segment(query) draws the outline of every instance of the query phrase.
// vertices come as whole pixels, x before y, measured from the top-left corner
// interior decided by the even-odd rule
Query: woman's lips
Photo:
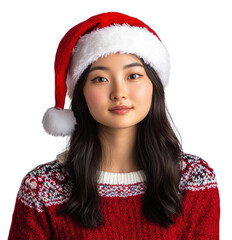
[[[131,109],[132,108],[128,108],[126,109],[121,109],[109,110],[113,113],[118,114],[124,114],[130,111]]]

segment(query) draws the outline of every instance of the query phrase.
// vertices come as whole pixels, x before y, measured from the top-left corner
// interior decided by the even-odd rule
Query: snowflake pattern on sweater
[[[17,196],[17,200],[15,208],[16,213],[17,204],[26,207],[35,213],[42,214],[49,214],[49,210],[56,209],[66,202],[69,198],[72,190],[72,184],[63,164],[63,155],[61,154],[53,161],[39,166],[35,168],[26,175],[23,180]],[[211,224],[215,223],[214,227],[216,232],[212,233],[213,238],[204,238],[202,235],[200,239],[219,239],[219,198],[216,178],[214,170],[210,167],[206,161],[194,155],[183,153],[181,165],[182,173],[180,184],[180,189],[188,193],[194,199],[191,199],[192,202],[196,201],[198,192],[200,194],[208,190],[208,194],[215,194],[216,208]],[[122,198],[126,201],[130,199],[142,199],[146,189],[146,177],[143,170],[124,174],[101,172],[97,185],[100,197],[113,201]],[[189,223],[180,218],[180,219],[173,228],[175,230],[166,233],[164,229],[162,238],[158,238],[157,234],[155,239],[194,239],[189,236],[198,235],[201,230],[196,230],[190,235],[192,226],[190,227]],[[130,238],[120,238],[119,236],[112,238],[107,238],[104,234],[99,238],[85,238],[83,234],[82,238],[67,238],[68,234],[63,238],[59,237],[53,239],[154,239],[152,238],[140,238],[136,237]],[[14,238],[19,220],[14,213],[9,238],[10,239],[22,239],[20,238]],[[194,207],[189,205],[186,199],[186,209]],[[184,226],[186,227],[186,231],[190,231],[190,233],[185,233]],[[84,233],[80,229],[79,236]],[[111,179],[117,177],[117,182]],[[155,226],[151,222],[148,226]],[[107,209],[107,213],[112,210]],[[144,219],[141,215],[139,219]],[[156,226],[157,230],[161,227]],[[202,207],[202,203],[198,206]],[[89,232],[88,236],[92,236]],[[188,235],[188,238],[183,237]],[[54,214],[55,210],[51,213]],[[107,179],[107,174],[109,175]],[[153,231],[158,231],[154,229]]]
[[[22,183],[21,189],[18,194],[18,198],[24,203],[30,207],[36,208],[39,212],[43,211],[43,207],[37,199],[41,199],[46,207],[63,203],[68,200],[72,189],[72,185],[66,172],[65,169],[57,159],[55,161],[45,164],[39,166],[27,174]],[[182,191],[187,190],[197,191],[198,190],[203,190],[209,188],[217,187],[217,183],[215,173],[204,160],[196,156],[188,154],[183,154],[182,170],[183,174],[180,183],[180,188]],[[99,195],[105,197],[124,197],[133,196],[145,193],[146,189],[144,182],[138,182],[140,183],[125,185],[120,185],[98,184]],[[32,188],[35,191],[31,191]]]

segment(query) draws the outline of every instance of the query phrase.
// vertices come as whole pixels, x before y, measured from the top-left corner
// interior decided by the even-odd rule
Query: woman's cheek
[[[153,85],[151,84],[148,84],[138,87],[132,91],[132,94],[133,98],[137,100],[142,103],[148,103],[152,96],[153,89]]]
[[[105,97],[105,95],[101,93],[103,92],[101,91],[97,91],[96,89],[94,90],[89,90],[87,94],[88,98],[87,99],[87,104],[98,106],[102,104],[100,103],[104,103]]]

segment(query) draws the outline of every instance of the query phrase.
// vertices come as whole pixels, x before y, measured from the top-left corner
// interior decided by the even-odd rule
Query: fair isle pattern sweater
[[[183,240],[199,239],[200,240],[219,239],[220,199],[214,170],[210,168],[206,161],[196,156],[183,153],[182,164],[182,175],[180,183],[180,188],[184,193],[183,205],[184,215],[180,215],[176,218],[176,222],[167,230],[145,218],[142,211],[143,201],[143,197],[146,190],[146,177],[143,170],[127,173],[100,172],[100,176],[97,184],[100,197],[104,201],[104,205],[101,211],[105,222],[105,226],[101,225],[100,227],[93,229],[84,228],[80,224],[70,217],[57,215],[56,211],[68,200],[71,193],[72,185],[64,166],[63,161],[64,153],[57,156],[57,159],[37,167],[28,173],[22,181],[17,197],[8,239],[13,240],[46,240],[51,239],[62,240],[85,239],[92,240],[97,239],[106,240],[138,240],[145,239],[150,240],[154,239]]]

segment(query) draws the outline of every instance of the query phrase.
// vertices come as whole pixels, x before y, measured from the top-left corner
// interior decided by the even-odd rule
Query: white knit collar
[[[135,171],[126,173],[117,173],[102,171],[98,171],[99,174],[98,183],[101,184],[121,185],[125,185],[138,183],[146,181],[146,176],[144,172],[144,170],[137,170],[139,171]],[[65,151],[57,155],[56,159],[62,164],[64,164],[65,157],[67,153],[67,151]]]
[[[99,171],[100,173],[100,175],[98,181],[99,184],[109,184],[113,185],[124,184],[128,185],[129,184],[133,184],[142,182],[146,181],[146,177],[144,171],[142,170],[137,170],[139,171],[135,171],[126,173],[116,173],[103,171]]]

